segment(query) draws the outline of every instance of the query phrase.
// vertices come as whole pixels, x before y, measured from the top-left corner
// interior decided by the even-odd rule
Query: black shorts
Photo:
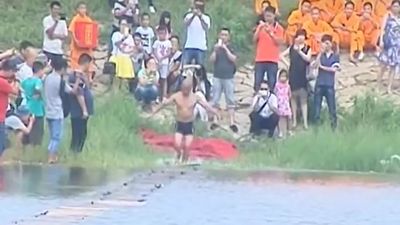
[[[193,135],[194,131],[194,129],[193,122],[181,122],[177,121],[176,124],[176,133],[182,134],[184,136]]]

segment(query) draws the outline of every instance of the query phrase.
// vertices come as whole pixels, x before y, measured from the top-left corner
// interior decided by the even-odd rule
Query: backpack
[[[66,84],[65,80],[61,77],[60,84],[59,94],[62,102],[62,106],[63,110],[64,118],[68,117],[70,113],[70,102],[69,93],[67,93],[65,88]]]

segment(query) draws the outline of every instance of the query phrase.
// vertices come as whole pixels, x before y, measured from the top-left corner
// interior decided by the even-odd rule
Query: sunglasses
[[[267,88],[260,88],[260,90],[264,90],[267,91],[269,89]]]

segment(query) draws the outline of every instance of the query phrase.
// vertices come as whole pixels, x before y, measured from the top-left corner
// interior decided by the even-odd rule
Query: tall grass
[[[68,118],[65,122],[63,141],[60,150],[60,162],[66,164],[93,167],[147,167],[155,164],[162,155],[155,155],[148,146],[144,144],[139,134],[140,128],[144,126],[146,122],[140,116],[135,103],[132,98],[121,94],[104,95],[97,99],[95,111],[95,115],[90,118],[88,124],[88,135],[86,144],[82,153],[76,154],[69,150],[69,146],[71,133],[70,124]],[[40,148],[30,149],[25,149],[22,160],[30,162],[45,162],[47,158],[47,154],[46,147],[47,141],[46,139]],[[8,157],[15,157],[17,152],[10,152]],[[45,135],[48,136],[48,131]]]
[[[396,159],[390,160],[392,156],[400,155],[400,140],[398,136],[400,132],[400,127],[399,123],[400,115],[400,109],[389,102],[371,95],[356,99],[354,109],[349,112],[342,112],[343,116],[339,124],[340,128],[336,131],[333,131],[325,125],[321,127],[314,127],[311,131],[300,133],[283,141],[263,140],[259,142],[238,144],[245,151],[233,166],[252,168],[261,168],[271,166],[294,168],[326,170],[336,170],[388,172],[400,172],[400,161]]]

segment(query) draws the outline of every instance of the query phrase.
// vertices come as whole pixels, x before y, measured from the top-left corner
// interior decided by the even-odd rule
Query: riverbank
[[[223,162],[212,161],[204,162],[204,166],[213,169],[261,170],[273,167],[296,169],[331,170],[393,173],[400,172],[400,161],[393,155],[400,155],[400,140],[398,136],[400,128],[396,123],[400,118],[400,111],[394,106],[382,100],[375,100],[371,97],[365,97],[357,101],[352,112],[342,113],[343,117],[340,121],[340,127],[336,132],[332,132],[327,126],[315,127],[307,131],[297,132],[293,137],[283,140],[262,139],[258,140],[236,141],[229,133],[222,131],[210,132],[205,124],[199,124],[198,135],[228,138],[237,145],[241,155],[236,160]],[[87,143],[83,153],[76,155],[69,151],[70,129],[69,121],[66,122],[65,133],[60,154],[60,163],[73,166],[119,168],[152,167],[163,166],[165,161],[172,159],[173,155],[162,155],[154,152],[144,144],[138,132],[143,127],[151,128],[162,133],[169,132],[173,129],[171,118],[162,122],[144,120],[134,101],[128,94],[110,93],[97,98],[96,107],[96,115],[90,119]],[[46,162],[46,147],[47,139],[40,148],[32,149],[27,148],[20,159],[25,162]],[[12,149],[6,152],[6,160],[16,158],[16,151]]]

